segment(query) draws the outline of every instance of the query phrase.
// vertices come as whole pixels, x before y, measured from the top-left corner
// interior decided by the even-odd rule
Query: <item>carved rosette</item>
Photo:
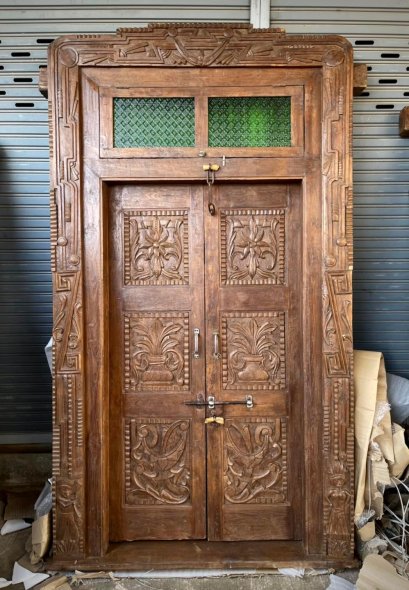
[[[184,391],[189,390],[189,376],[190,372],[189,359],[189,314],[185,312],[146,312],[138,313],[125,313],[124,320],[125,385],[125,391]]]
[[[287,497],[286,430],[286,418],[235,418],[226,420],[224,431],[224,498],[226,503],[241,504],[276,504],[285,502]]]
[[[221,276],[222,284],[246,284],[250,285],[263,284],[281,285],[285,283],[285,209],[269,210],[221,210]]]
[[[282,389],[286,387],[285,346],[285,312],[229,312],[222,314],[222,345],[223,355],[222,382],[225,389],[259,390]]]
[[[281,31],[257,30],[246,24],[175,24],[154,25],[138,29],[120,29],[116,35],[79,35],[59,39],[50,46],[49,81],[50,148],[54,156],[51,172],[51,227],[54,298],[54,381],[53,414],[54,418],[53,453],[54,491],[55,497],[54,552],[72,560],[86,553],[83,539],[87,538],[85,527],[85,450],[82,442],[84,385],[82,297],[83,290],[82,265],[82,211],[81,147],[79,123],[80,103],[80,69],[85,66],[119,67],[124,66],[275,67],[310,66],[322,70],[322,122],[324,263],[327,279],[323,287],[323,322],[324,410],[323,435],[324,469],[328,473],[342,469],[344,474],[342,486],[327,477],[323,484],[324,509],[326,514],[322,547],[315,541],[313,554],[325,550],[329,559],[341,556],[350,559],[353,555],[352,525],[348,534],[344,527],[348,517],[352,523],[353,498],[345,495],[353,490],[353,415],[351,349],[350,332],[345,327],[352,324],[346,284],[350,284],[352,257],[351,207],[352,203],[351,136],[352,50],[347,41],[335,36],[309,35],[287,35]],[[104,533],[93,543],[99,556],[103,550]],[[347,421],[337,430],[334,407]],[[96,395],[93,391],[89,402],[100,412]],[[95,530],[103,530],[103,518],[101,514]],[[87,337],[91,344],[93,327],[89,325]],[[337,537],[335,531],[337,523],[343,534]],[[229,379],[226,365],[224,375],[224,384]],[[339,440],[333,442],[336,432]]]
[[[178,420],[174,421],[163,419],[132,419],[125,425],[125,503],[129,505],[159,504],[172,505],[186,504],[190,499],[190,483],[191,467],[190,444],[190,420]]]
[[[181,285],[188,284],[189,280],[188,254],[189,250],[188,241],[188,212],[184,210],[180,211],[165,210],[157,211],[132,211],[126,210],[123,218],[124,252],[124,285]]]

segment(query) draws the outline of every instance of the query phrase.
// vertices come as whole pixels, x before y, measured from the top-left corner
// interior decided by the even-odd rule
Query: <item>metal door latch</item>
[[[254,408],[254,403],[252,395],[246,395],[244,400],[222,401],[216,401],[215,396],[208,396],[206,401],[201,393],[196,401],[188,400],[183,402],[185,405],[198,407],[202,407],[207,406],[209,410],[214,410],[215,406],[236,405],[245,405],[249,409]]]
[[[215,178],[215,174],[220,168],[220,166],[216,164],[209,164],[211,163],[203,165],[203,170],[208,173],[207,174],[206,181],[209,186],[214,184]]]
[[[214,423],[222,425],[224,425],[224,418],[222,417],[217,417],[213,416],[205,419],[205,424],[209,424]]]

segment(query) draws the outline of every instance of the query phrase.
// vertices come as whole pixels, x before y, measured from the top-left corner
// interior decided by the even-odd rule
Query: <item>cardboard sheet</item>
[[[366,542],[375,535],[375,529],[373,517],[380,519],[383,513],[383,491],[385,486],[391,484],[391,477],[399,477],[409,464],[409,451],[405,444],[401,427],[392,424],[387,395],[387,387],[386,374],[383,356],[380,352],[366,351],[354,351],[355,411],[355,437],[356,449],[355,482],[356,489],[355,520],[361,540]],[[372,522],[367,521],[372,518]]]

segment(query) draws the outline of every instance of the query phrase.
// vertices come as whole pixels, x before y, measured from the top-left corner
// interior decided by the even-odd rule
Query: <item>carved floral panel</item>
[[[249,390],[272,389],[283,389],[286,383],[285,350],[285,312],[229,312],[222,315],[222,334],[223,366],[222,375],[224,389],[245,389]]]
[[[124,253],[124,279],[125,285],[181,285],[188,284],[189,280],[188,245],[188,210],[125,210],[123,219]]]
[[[146,390],[151,391],[162,391],[166,390],[179,391],[189,390],[189,314],[185,312],[141,312],[124,314],[125,382],[125,390],[130,391]]]
[[[221,211],[221,275],[222,284],[285,284],[285,209],[235,209]]]
[[[190,482],[191,466],[190,443],[190,420],[172,420],[152,418],[133,418],[125,424],[125,485],[126,503],[131,505],[152,504],[184,504],[190,500]]]
[[[285,502],[287,497],[287,473],[286,422],[285,418],[236,418],[226,420],[224,431],[224,498],[226,502],[235,504],[254,503],[272,504]]]

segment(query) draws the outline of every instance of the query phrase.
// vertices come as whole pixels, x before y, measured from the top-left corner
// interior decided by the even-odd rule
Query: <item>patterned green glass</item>
[[[291,96],[271,96],[269,97],[223,97],[209,98],[208,107],[209,126],[208,131],[208,145],[212,147],[274,147],[291,146]]]
[[[118,148],[133,147],[195,147],[195,125],[194,98],[190,97],[164,98],[124,98],[114,97],[114,147]]]

